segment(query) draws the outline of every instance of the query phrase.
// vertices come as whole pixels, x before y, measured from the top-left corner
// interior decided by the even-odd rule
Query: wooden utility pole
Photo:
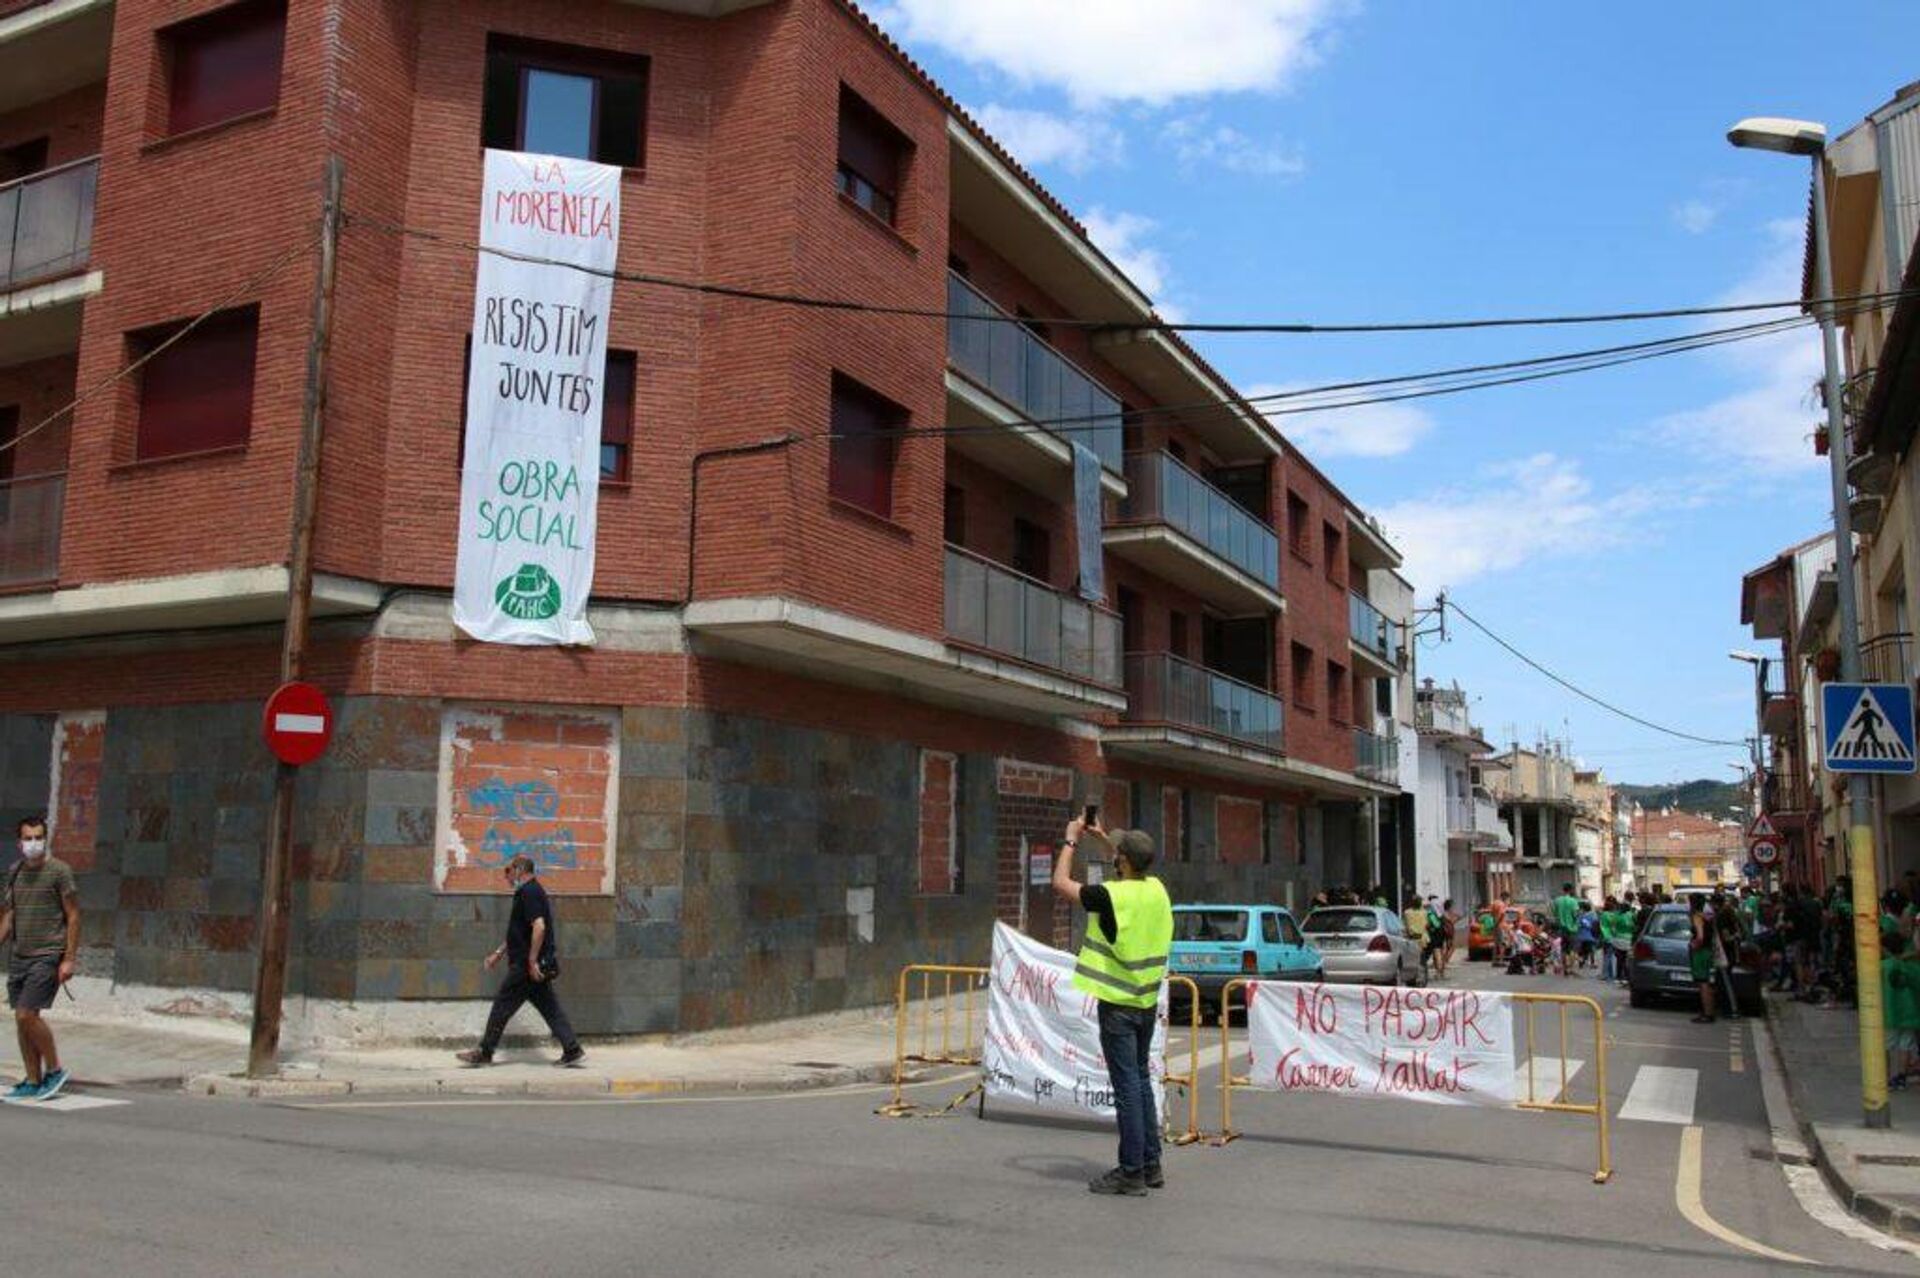
[[[290,540],[288,597],[281,662],[281,683],[300,679],[305,661],[311,610],[315,529],[326,402],[326,375],[332,325],[338,239],[341,220],[344,164],[339,155],[329,155],[325,164],[321,230],[304,393],[302,429],[296,470]],[[248,1076],[258,1078],[276,1073],[286,979],[291,901],[291,851],[298,767],[282,762],[276,764],[274,799],[263,866]]]

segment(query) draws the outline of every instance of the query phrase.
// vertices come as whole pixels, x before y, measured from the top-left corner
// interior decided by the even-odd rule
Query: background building
[[[1681,887],[1738,887],[1745,855],[1745,831],[1742,823],[1665,809],[1657,812],[1641,812],[1636,822],[1635,840],[1637,865],[1643,888],[1672,890]]]

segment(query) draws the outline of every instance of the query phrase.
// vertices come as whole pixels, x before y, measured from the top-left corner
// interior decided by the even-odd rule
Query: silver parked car
[[[1682,902],[1657,905],[1633,945],[1629,967],[1630,1003],[1637,1008],[1649,1007],[1663,997],[1683,997],[1690,1001],[1697,1000],[1697,985],[1690,972],[1691,921],[1688,905]],[[1737,1001],[1737,1010],[1744,1015],[1758,1017],[1766,1014],[1757,971],[1737,963],[1725,977]],[[1731,1010],[1724,1005],[1727,984],[1723,983],[1719,1014],[1726,1015]]]
[[[1302,932],[1322,956],[1321,966],[1328,980],[1390,985],[1425,984],[1419,943],[1409,936],[1397,912],[1376,906],[1329,906],[1316,909],[1302,923]]]

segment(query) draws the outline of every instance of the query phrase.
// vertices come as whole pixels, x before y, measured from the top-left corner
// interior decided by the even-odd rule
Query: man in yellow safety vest
[[[1118,1166],[1089,1183],[1090,1190],[1098,1194],[1141,1196],[1165,1183],[1161,1162],[1160,1126],[1150,1072],[1150,1055],[1173,931],[1171,900],[1160,880],[1147,873],[1155,854],[1152,838],[1137,829],[1109,833],[1079,818],[1070,823],[1054,867],[1052,886],[1058,895],[1087,909],[1086,938],[1077,958],[1073,986],[1097,998],[1100,1039],[1108,1069],[1120,1139]],[[1114,849],[1118,880],[1082,886],[1072,878],[1074,852],[1084,832]]]

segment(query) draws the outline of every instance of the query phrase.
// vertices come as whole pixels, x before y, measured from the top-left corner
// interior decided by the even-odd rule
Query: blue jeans
[[[1602,941],[1602,969],[1601,980],[1609,982],[1616,980],[1620,964],[1621,953],[1608,941]]]
[[[1157,1015],[1156,1009],[1127,1007],[1102,1001],[1098,1009],[1100,1040],[1109,1072],[1119,1133],[1119,1166],[1123,1171],[1136,1174],[1161,1160],[1160,1124],[1155,1106],[1149,1062]]]

